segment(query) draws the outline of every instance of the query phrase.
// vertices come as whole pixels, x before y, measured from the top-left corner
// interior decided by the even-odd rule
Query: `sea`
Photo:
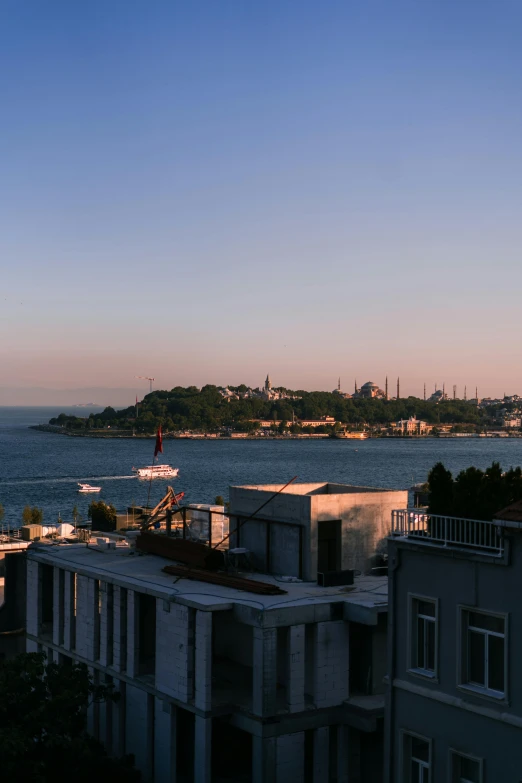
[[[454,473],[472,465],[483,469],[496,460],[505,468],[522,465],[522,439],[477,439],[467,438],[445,439],[369,439],[364,441],[320,439],[300,440],[165,440],[162,461],[180,469],[178,479],[153,480],[149,494],[149,482],[137,479],[131,468],[152,464],[154,439],[97,439],[68,437],[29,429],[31,425],[46,423],[61,412],[87,415],[80,408],[42,407],[0,407],[0,501],[5,511],[3,525],[20,526],[24,505],[36,506],[44,510],[44,523],[53,524],[59,519],[71,521],[74,506],[86,521],[89,502],[98,497],[124,511],[131,505],[156,504],[164,494],[168,484],[185,493],[184,502],[213,503],[218,494],[227,499],[229,485],[241,484],[285,483],[295,476],[303,482],[325,481],[386,488],[409,489],[413,484],[425,481],[430,468],[440,460]],[[101,494],[88,496],[77,494],[80,481],[102,486]],[[98,412],[94,407],[86,412]]]

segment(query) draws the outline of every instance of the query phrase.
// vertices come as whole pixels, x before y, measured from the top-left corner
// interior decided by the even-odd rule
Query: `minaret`
[[[400,397],[400,381],[398,376],[397,381],[397,401]]]
[[[387,400],[389,399],[388,390],[388,379],[386,375],[385,384],[385,399]]]
[[[265,383],[265,390],[270,390],[272,386],[269,374],[267,374],[267,377]]]
[[[456,400],[457,388],[457,387],[454,383],[453,388],[453,400]]]
[[[337,389],[339,393],[341,390],[341,380],[339,376],[338,382],[338,386]]]
[[[426,401],[426,383],[424,383],[424,401]]]
[[[465,385],[464,390],[464,401],[468,400],[467,399],[467,388]]]
[[[476,387],[475,397],[477,402],[477,405],[479,400],[478,395],[478,387]]]

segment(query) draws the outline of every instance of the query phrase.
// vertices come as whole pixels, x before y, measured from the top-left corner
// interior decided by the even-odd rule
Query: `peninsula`
[[[244,385],[226,388],[208,385],[200,389],[194,386],[153,391],[137,404],[121,410],[108,407],[102,412],[83,417],[63,413],[36,428],[63,434],[92,437],[150,437],[161,424],[165,437],[211,436],[215,437],[308,436],[341,436],[354,431],[376,436],[485,434],[488,430],[520,435],[520,417],[516,401],[499,401],[494,404],[484,404],[477,400],[448,399],[443,397],[427,400],[412,397],[391,399],[374,384],[367,383],[354,395],[343,394],[339,388],[331,392],[297,390],[293,391],[282,387],[272,388],[268,377],[263,389],[253,389]]]

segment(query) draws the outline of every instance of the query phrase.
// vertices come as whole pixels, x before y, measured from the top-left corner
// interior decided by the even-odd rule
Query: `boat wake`
[[[58,477],[46,478],[24,479],[17,479],[4,481],[0,481],[0,486],[11,486],[26,485],[58,483],[77,483],[80,481],[91,481],[93,480],[100,481],[135,479],[136,475],[124,475],[120,476],[99,476],[79,477]]]

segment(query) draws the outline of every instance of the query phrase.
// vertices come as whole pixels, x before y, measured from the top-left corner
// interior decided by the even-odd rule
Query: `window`
[[[437,602],[432,599],[410,596],[411,640],[409,668],[425,676],[435,677],[437,672],[437,627],[438,623],[437,610]]]
[[[482,783],[482,760],[452,751],[450,759],[451,763],[451,783]]]
[[[404,732],[403,739],[402,774],[400,779],[406,783],[430,783],[431,779],[431,741],[423,737]]]
[[[461,686],[468,687],[499,699],[506,694],[506,620],[505,616],[465,609],[461,609],[462,642],[461,669]]]

